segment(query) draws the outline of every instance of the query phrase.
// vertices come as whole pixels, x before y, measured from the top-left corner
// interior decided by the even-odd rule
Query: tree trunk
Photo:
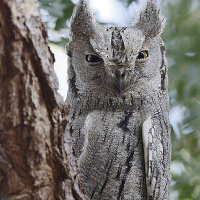
[[[53,69],[54,57],[48,45],[46,31],[40,19],[38,9],[38,4],[36,0],[0,0],[0,199],[16,199],[20,200],[25,199],[49,199],[86,199],[81,189],[77,174],[77,163],[72,151],[72,144],[69,135],[64,136],[64,130],[68,122],[69,107],[67,107],[57,92],[58,85],[56,76]]]

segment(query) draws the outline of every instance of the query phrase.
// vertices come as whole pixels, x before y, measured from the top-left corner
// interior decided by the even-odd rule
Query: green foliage
[[[131,3],[137,0],[119,0],[124,3],[125,3],[125,4],[127,7],[130,6]]]
[[[200,134],[200,66],[200,48],[199,50],[200,42],[199,38],[200,36],[200,1],[187,1],[189,0],[176,1],[168,0],[165,6],[165,14],[167,17],[168,22],[164,32],[163,36],[167,49],[167,54],[169,65],[169,85],[171,104],[172,108],[178,106],[184,108],[184,111],[180,117],[183,119],[179,125],[178,133],[174,131],[171,133],[173,134],[172,141],[173,146],[172,153],[172,163],[182,163],[185,169],[180,173],[172,173],[172,177],[174,181],[172,185],[172,190],[177,191],[177,195],[176,199],[181,200],[196,200],[200,199],[200,147],[198,142]]]
[[[171,191],[172,195],[171,200],[200,200],[200,0],[195,0],[191,1],[185,0],[167,0],[162,2],[164,14],[167,18],[167,24],[162,37],[166,45],[168,62],[169,64],[169,88],[171,108],[177,107],[178,109],[183,111],[177,116],[181,119],[176,129],[172,127],[172,184]],[[48,19],[46,20],[47,30],[54,31],[59,35],[63,29],[65,34],[57,40],[50,38],[54,43],[65,44],[68,31],[68,22],[71,15],[74,4],[71,0],[39,0],[41,8],[47,12],[53,22],[49,23]],[[128,7],[135,0],[120,0]],[[42,16],[45,20],[45,15]]]
[[[49,32],[55,35],[56,34],[60,36],[61,37],[56,37],[56,39],[52,37],[50,40],[51,42],[64,46],[68,41],[69,34],[68,33],[69,28],[68,26],[70,17],[71,17],[73,9],[75,5],[72,1],[68,0],[39,0],[41,11],[41,16]],[[45,21],[45,16],[51,16],[49,17],[48,17]]]

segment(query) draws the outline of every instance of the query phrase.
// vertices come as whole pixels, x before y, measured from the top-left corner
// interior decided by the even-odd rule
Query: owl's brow
[[[124,52],[125,48],[124,42],[121,34],[121,31],[124,31],[124,29],[115,27],[111,34],[111,48],[113,53],[112,58],[113,56],[113,60],[115,60],[120,63],[121,63],[123,59],[124,61],[124,56],[125,56]]]

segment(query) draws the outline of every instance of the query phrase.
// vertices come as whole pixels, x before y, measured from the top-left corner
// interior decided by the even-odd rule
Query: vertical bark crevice
[[[64,132],[69,120],[69,107],[65,104],[60,96],[57,92],[58,86],[57,79],[53,69],[54,57],[48,45],[46,30],[41,22],[39,15],[37,1],[33,0],[28,1],[20,0],[15,1],[9,0],[0,1],[0,189],[0,199],[42,199],[86,199],[82,191],[78,178],[77,164],[72,149],[72,143],[69,135],[64,138]]]

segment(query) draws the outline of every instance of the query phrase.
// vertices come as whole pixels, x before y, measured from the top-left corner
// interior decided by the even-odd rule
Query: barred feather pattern
[[[163,29],[163,19],[159,5],[157,0],[146,0],[133,25],[129,27],[104,27],[97,24],[90,10],[86,0],[80,0],[76,7],[71,20],[71,40],[66,49],[69,56],[68,62],[69,89],[67,98],[67,102],[71,104],[71,124],[66,134],[70,133],[73,141],[75,154],[79,160],[80,177],[83,181],[83,187],[90,200],[168,200],[169,196],[170,170],[171,148],[170,136],[169,113],[168,85],[167,66],[165,55],[165,47],[160,35]],[[86,59],[88,55],[98,58],[97,61],[89,61]],[[144,51],[147,52],[146,57],[142,57]]]

